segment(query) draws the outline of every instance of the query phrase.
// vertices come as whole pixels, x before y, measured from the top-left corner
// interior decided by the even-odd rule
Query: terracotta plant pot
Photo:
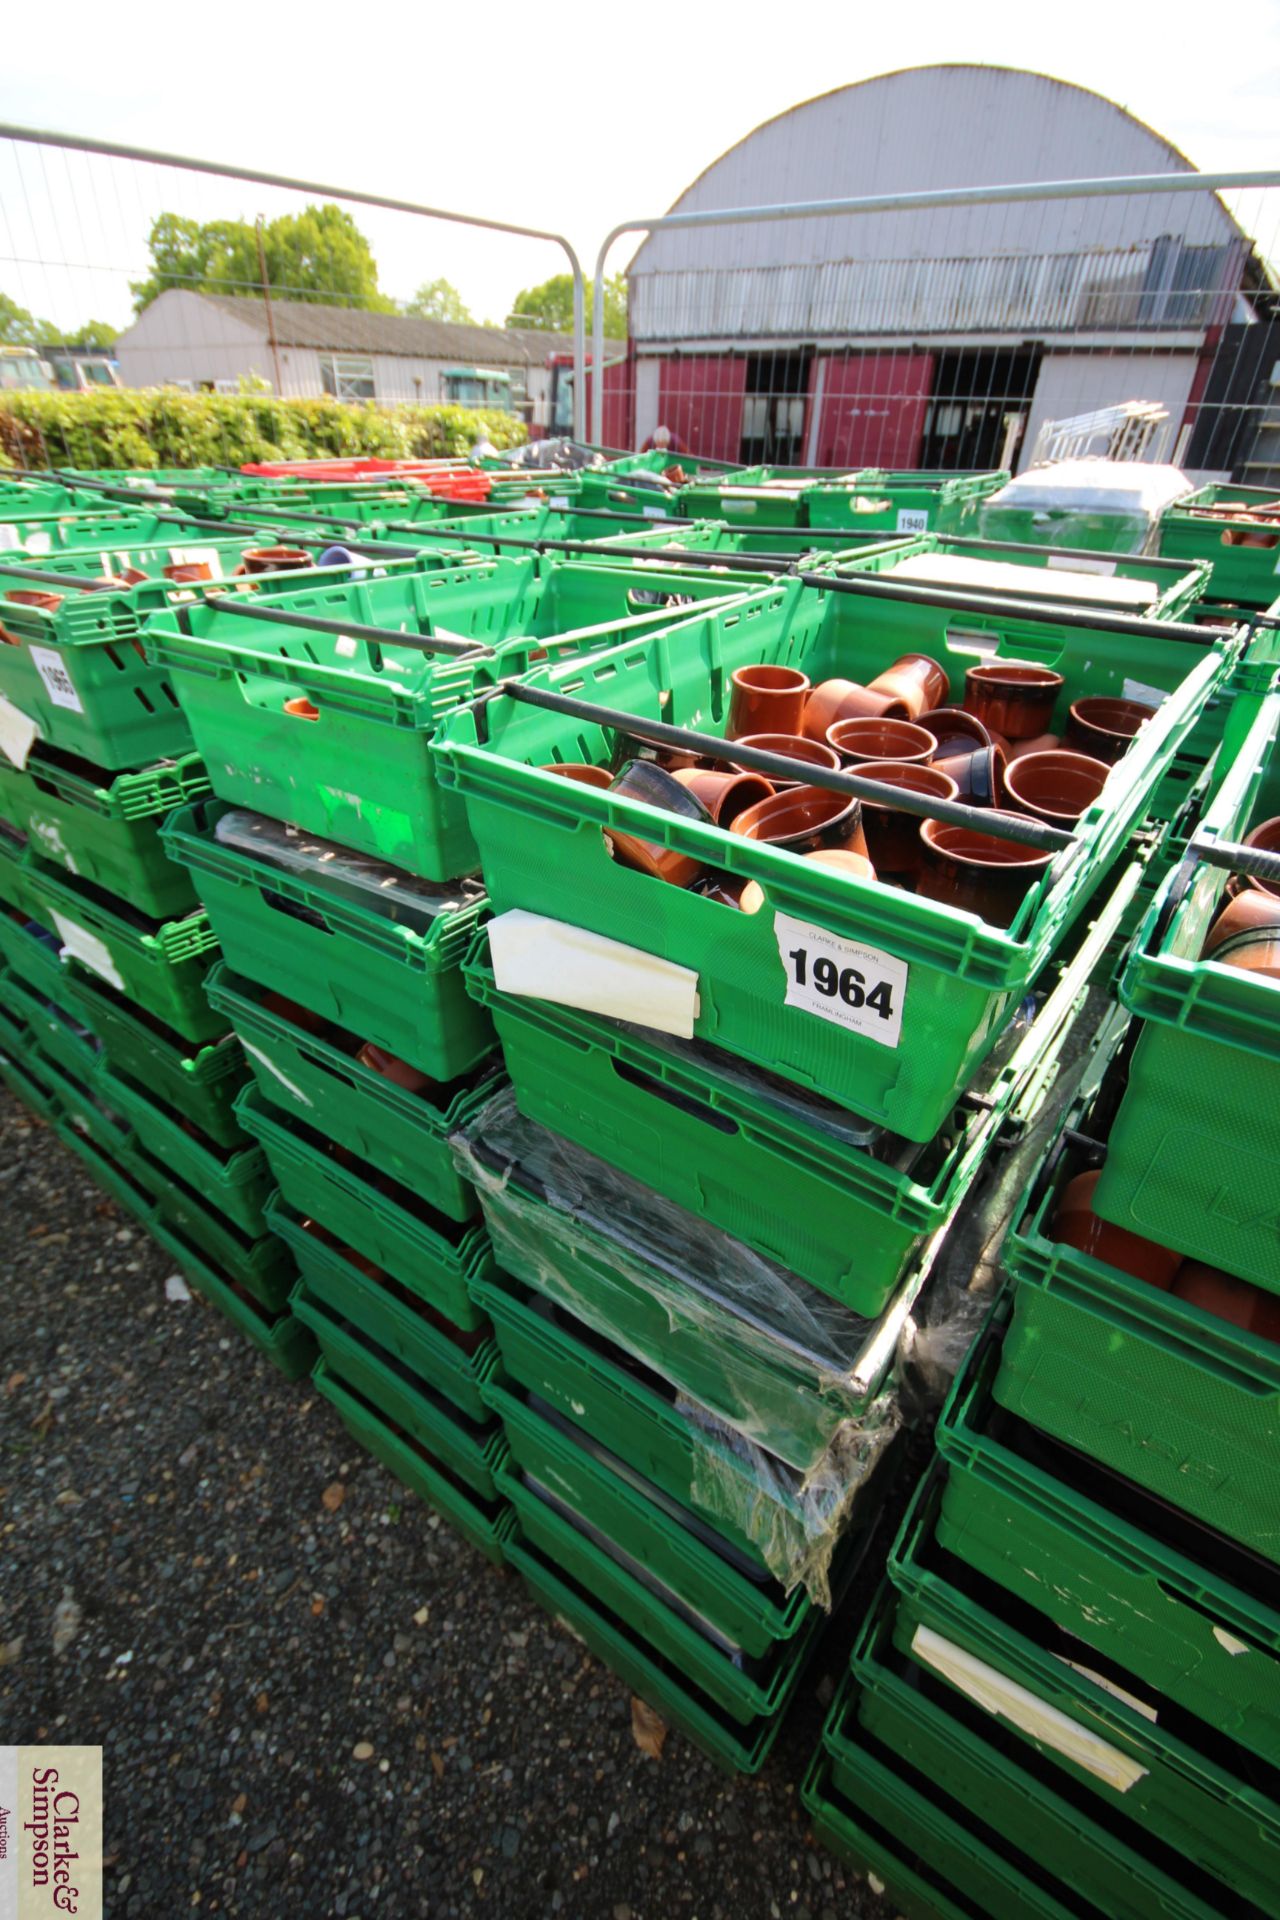
[[[613,778],[608,769],[587,763],[547,763],[539,769],[588,786],[607,790],[612,784]]]
[[[1061,737],[1051,732],[1047,732],[1024,740],[1008,743],[1006,747],[1006,761],[1011,762],[1028,754],[1057,751],[1062,745]]]
[[[310,568],[314,563],[309,552],[300,548],[278,545],[256,549],[248,549],[243,553],[240,565],[246,573],[252,575],[287,570]]]
[[[948,699],[949,681],[946,670],[932,657],[916,653],[900,656],[891,666],[868,683],[869,691],[886,694],[903,701],[908,709],[908,717],[915,721],[925,711],[944,705]]]
[[[993,746],[944,758],[940,755],[931,763],[955,783],[958,798],[970,806],[1000,807],[1004,797],[1005,754],[1002,747]]]
[[[128,592],[137,581],[131,577],[132,569],[129,574],[112,574],[85,580],[85,590],[97,592]]]
[[[283,704],[284,713],[311,721],[318,721],[320,716],[318,707],[306,696],[300,695],[287,698]]]
[[[1280,853],[1280,815],[1263,822],[1251,830],[1245,839],[1244,845],[1264,851]],[[1247,889],[1261,892],[1280,899],[1280,883],[1241,875]]]
[[[967,668],[964,707],[1010,741],[1033,737],[1047,730],[1059,691],[1064,683],[1061,673],[1033,662],[992,660]]]
[[[1086,756],[1062,750],[1023,755],[1005,765],[1004,784],[1008,797],[1016,809],[1053,825],[1069,828],[1097,800],[1110,774],[1109,765]]]
[[[923,857],[920,835],[920,817],[881,803],[863,799],[863,829],[870,858],[879,874],[896,878],[915,875]],[[935,767],[888,761],[877,761],[855,765],[850,771],[861,777],[872,779],[933,799],[955,800],[958,796],[955,782]]]
[[[1067,747],[1113,765],[1122,757],[1140,729],[1157,709],[1133,700],[1090,695],[1071,705],[1065,739]]]
[[[802,854],[825,849],[849,850],[865,855],[867,851],[862,826],[860,801],[812,787],[799,787],[778,793],[739,814],[729,831],[747,838],[766,842]]]
[[[1215,962],[1266,978],[1280,980],[1280,929],[1255,928],[1241,932],[1223,941],[1211,956]]]
[[[175,563],[165,566],[163,572],[165,578],[176,584],[191,584],[207,582],[213,578],[213,572],[210,563],[206,561]]]
[[[840,768],[840,755],[824,742],[809,739],[802,735],[764,734],[742,736],[736,744],[747,746],[798,760],[806,764],[836,771]],[[795,779],[788,780],[767,776],[776,792],[806,783],[798,772]],[[752,771],[736,762],[731,762],[737,771],[745,772]]]
[[[1214,958],[1223,945],[1247,932],[1266,931],[1280,934],[1280,899],[1259,889],[1246,888],[1235,894],[1224,894],[1219,910],[1207,934],[1201,950],[1201,958]]]
[[[907,703],[899,697],[872,689],[850,680],[836,678],[819,683],[812,691],[805,706],[801,729],[806,737],[825,743],[829,727],[839,720],[849,718],[911,718]]]
[[[949,757],[994,743],[990,730],[977,717],[958,707],[940,707],[922,713],[916,723],[934,736],[938,743],[937,757]]]
[[[1204,1312],[1272,1342],[1280,1341],[1280,1296],[1202,1262],[1186,1259],[1178,1268],[1170,1290],[1177,1297]]]
[[[732,688],[726,737],[730,739],[762,732],[799,733],[810,686],[807,676],[793,667],[762,665],[737,668],[732,675]]]
[[[1100,1218],[1093,1210],[1093,1200],[1100,1173],[1094,1170],[1076,1176],[1062,1189],[1050,1231],[1050,1237],[1062,1244],[1066,1244],[1162,1290],[1168,1290],[1181,1261],[1177,1253]]]
[[[671,773],[649,761],[635,760],[628,762],[610,783],[610,791],[709,825],[712,819],[705,805]],[[703,863],[698,859],[644,838],[611,828],[604,835],[614,857],[620,863],[679,887],[689,886],[703,872]]]
[[[920,825],[922,856],[916,888],[922,896],[977,915],[995,926],[1006,927],[1012,923],[1026,894],[1049,865],[1053,855],[990,835],[928,819]]]
[[[356,1057],[357,1061],[398,1087],[411,1092],[419,1092],[431,1084],[429,1076],[372,1042],[366,1042],[358,1051]]]
[[[844,765],[873,760],[926,764],[934,758],[938,747],[936,737],[921,726],[902,720],[849,719],[836,722],[828,731],[828,744],[835,749]]]
[[[716,824],[723,827],[729,827],[735,818],[748,807],[770,798],[775,789],[768,779],[754,773],[695,768],[676,770],[671,776],[700,800]]]

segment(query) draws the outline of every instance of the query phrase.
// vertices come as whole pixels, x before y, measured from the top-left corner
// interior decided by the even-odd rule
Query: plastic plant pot
[[[775,786],[763,776],[750,772],[725,771],[703,768],[688,768],[674,771],[671,777],[699,800],[717,825],[728,827],[745,810],[772,797]]]
[[[921,726],[902,720],[847,719],[836,723],[828,731],[828,744],[836,750],[845,766],[873,760],[926,764],[935,757],[938,743],[935,736]]]
[[[1111,764],[1121,759],[1139,730],[1156,710],[1152,706],[1136,701],[1102,696],[1093,696],[1079,699],[1071,706],[1066,734],[1066,745],[1070,748]]]
[[[832,771],[839,770],[841,763],[840,756],[834,748],[822,741],[812,740],[802,735],[764,733],[756,735],[741,736],[737,744],[781,755]],[[806,783],[798,774],[795,780],[782,780],[769,776],[776,791]],[[750,769],[731,762],[737,771],[746,772]]]
[[[1267,820],[1252,829],[1246,837],[1244,844],[1249,847],[1270,852],[1280,852],[1280,815]],[[1280,898],[1280,883],[1249,877],[1246,882],[1248,889],[1260,891],[1276,898]]]
[[[1209,1264],[1193,1260],[1184,1260],[1177,1270],[1169,1290],[1175,1296],[1205,1312],[1267,1340],[1280,1343],[1280,1297]]]
[[[921,824],[922,859],[917,878],[917,891],[924,897],[976,915],[998,927],[1011,925],[1026,893],[1048,867],[1052,854],[1038,853],[1018,843],[930,819]]]
[[[727,735],[730,739],[765,732],[795,733],[799,732],[810,687],[809,678],[797,669],[763,664],[739,668],[733,671]]]
[[[914,876],[923,858],[919,817],[878,802],[863,800],[863,827],[869,855],[878,873],[890,878]],[[876,761],[857,764],[850,770],[860,777],[871,779],[934,799],[954,800],[959,796],[955,781],[939,769],[910,762]]]
[[[1223,946],[1247,932],[1268,931],[1280,935],[1280,900],[1259,888],[1248,887],[1233,895],[1225,895],[1221,909],[1212,923],[1201,950],[1201,957],[1207,959],[1216,957]]]
[[[613,778],[608,769],[588,763],[565,763],[549,763],[540,770],[586,785],[602,789],[612,786]]]
[[[964,706],[988,727],[1011,741],[1035,736],[1047,731],[1059,691],[1064,683],[1062,674],[1036,663],[999,660],[981,663],[967,669]]]
[[[995,745],[950,757],[938,756],[932,764],[955,782],[959,799],[966,803],[975,806],[998,807],[1003,799],[1006,760],[1003,748]]]
[[[684,817],[711,824],[711,814],[695,794],[688,791],[672,773],[646,760],[631,760],[610,783],[610,790]],[[679,887],[688,887],[703,871],[702,863],[695,858],[637,836],[608,830],[605,835],[616,861]]]
[[[922,713],[916,723],[934,736],[938,743],[937,757],[946,758],[994,744],[991,732],[979,718],[960,707],[939,707]]]
[[[929,655],[910,653],[902,656],[869,683],[869,691],[887,694],[904,702],[913,721],[923,712],[945,704],[949,693],[949,680],[945,668]]]
[[[1269,930],[1261,927],[1241,932],[1226,940],[1217,948],[1212,957],[1219,964],[1235,968],[1261,978],[1280,980],[1280,930]],[[1280,1022],[1280,1005],[1275,1011]]]
[[[1180,1264],[1180,1254],[1101,1218],[1093,1209],[1093,1198],[1101,1174],[1095,1170],[1076,1175],[1062,1190],[1050,1229],[1051,1237],[1060,1244],[1068,1245],[1155,1287],[1168,1291]]]
[[[1006,764],[1003,777],[1006,792],[1016,809],[1053,825],[1068,825],[1079,819],[1101,793],[1110,774],[1110,767],[1104,762],[1062,749],[1021,756]]]
[[[308,568],[314,565],[310,553],[300,548],[278,545],[245,551],[240,565],[245,574],[253,575]]]
[[[855,879],[874,881],[877,875],[871,860],[860,853],[847,849],[820,849],[801,855],[807,861]],[[758,882],[752,880],[743,885],[734,903],[745,913],[759,912],[765,902],[765,894]]]
[[[1010,762],[1030,754],[1056,751],[1062,747],[1063,743],[1060,736],[1051,732],[1047,732],[1024,740],[1006,743],[1006,761]]]
[[[825,742],[828,729],[839,720],[851,718],[911,718],[908,706],[904,699],[888,693],[875,691],[865,685],[845,679],[833,678],[815,686],[805,705],[801,730],[810,739]]]
[[[861,801],[813,787],[800,787],[779,792],[744,811],[733,821],[730,832],[804,854],[823,849],[841,849],[866,855],[867,849],[863,833]]]

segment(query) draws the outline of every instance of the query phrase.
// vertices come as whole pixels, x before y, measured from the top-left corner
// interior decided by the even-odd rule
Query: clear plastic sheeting
[[[353,901],[397,923],[423,929],[442,913],[456,912],[483,897],[481,882],[463,879],[437,884],[271,817],[242,809],[231,809],[217,820],[214,837],[219,842],[307,881],[317,881],[331,894]]]
[[[866,1403],[860,1418],[843,1420],[823,1455],[801,1475],[693,1402],[682,1398],[678,1409],[701,1433],[703,1444],[694,1446],[690,1501],[708,1517],[725,1523],[750,1539],[772,1574],[788,1594],[801,1586],[813,1602],[830,1611],[832,1604],[832,1572],[840,1546],[854,1519],[855,1503],[903,1425],[896,1389],[890,1384]]]

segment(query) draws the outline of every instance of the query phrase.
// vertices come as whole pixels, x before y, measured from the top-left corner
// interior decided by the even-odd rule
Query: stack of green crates
[[[66,549],[51,556],[20,549],[0,568],[0,696],[4,697],[5,752],[0,761],[0,816],[6,829],[0,871],[0,954],[7,973],[6,1011],[26,1040],[20,1059],[9,1049],[10,1084],[38,1094],[41,1109],[99,1177],[147,1226],[199,1288],[289,1374],[309,1365],[309,1338],[287,1309],[294,1262],[264,1217],[270,1182],[264,1153],[237,1122],[232,1104],[247,1075],[240,1046],[203,991],[217,941],[186,872],[168,858],[159,831],[168,813],[208,793],[208,782],[166,675],[147,666],[139,638],[150,610],[178,599],[185,604],[229,574],[259,535],[184,547],[179,525],[118,514],[113,524],[96,511],[65,528]],[[177,582],[165,572],[200,559],[207,580]]]
[[[1191,839],[1189,860],[1165,876],[1121,972],[1122,1008],[1113,1009],[1073,1102],[1013,1212],[1004,1262],[1010,1285],[956,1382],[937,1431],[937,1457],[890,1559],[890,1581],[864,1627],[806,1790],[819,1834],[885,1879],[909,1911],[1118,1915],[1273,1915],[1280,1890],[1280,1481],[1276,1461],[1280,1383],[1280,1236],[1276,1233],[1277,1095],[1280,1091],[1280,990],[1273,981],[1198,957],[1230,870],[1195,857],[1198,848],[1238,840],[1278,805],[1280,693],[1265,698]],[[1055,1239],[1054,1212],[1069,1181],[1101,1166],[1092,1205],[1104,1222],[1226,1276],[1223,1291],[1184,1286],[1160,1254],[1116,1246],[1134,1272]]]
[[[1208,596],[1218,604],[1257,610],[1267,610],[1280,594],[1280,518],[1251,519],[1262,506],[1275,510],[1278,496],[1273,490],[1214,483],[1167,507],[1158,524],[1156,549],[1161,555],[1183,561],[1210,561],[1213,574]]]
[[[856,530],[910,534],[931,533],[975,532],[979,503],[1009,480],[1009,471],[964,472],[925,469],[901,471],[867,468],[814,483],[805,492],[806,523],[813,528],[848,528]]]

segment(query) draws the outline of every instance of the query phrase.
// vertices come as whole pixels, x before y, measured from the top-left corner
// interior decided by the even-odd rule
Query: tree
[[[439,277],[423,284],[401,310],[406,314],[444,322],[475,324],[474,316],[457,289],[445,278]]]
[[[0,291],[0,344],[18,346],[39,346],[58,339],[58,331],[49,322],[36,317],[6,294]]]
[[[567,273],[555,276],[535,287],[523,290],[515,297],[511,316],[535,321],[540,328],[550,331],[571,332],[573,324],[573,277]],[[626,282],[621,274],[604,281],[605,306],[604,329],[607,338],[625,338],[627,333]],[[585,292],[585,319],[587,331],[592,332],[594,287],[588,283]]]
[[[269,288],[277,298],[317,303],[347,305],[363,310],[394,311],[394,303],[378,291],[376,265],[367,240],[349,214],[330,202],[322,206],[309,205],[297,214],[284,214],[262,226],[262,248]],[[261,295],[262,283],[255,225],[239,219],[200,223],[172,213],[161,213],[153,223],[148,239],[153,269],[145,281],[130,284],[139,313],[162,291],[173,288],[215,293]]]
[[[107,322],[90,319],[65,337],[60,343],[77,350],[88,350],[93,349],[106,350],[115,346],[120,329]]]

